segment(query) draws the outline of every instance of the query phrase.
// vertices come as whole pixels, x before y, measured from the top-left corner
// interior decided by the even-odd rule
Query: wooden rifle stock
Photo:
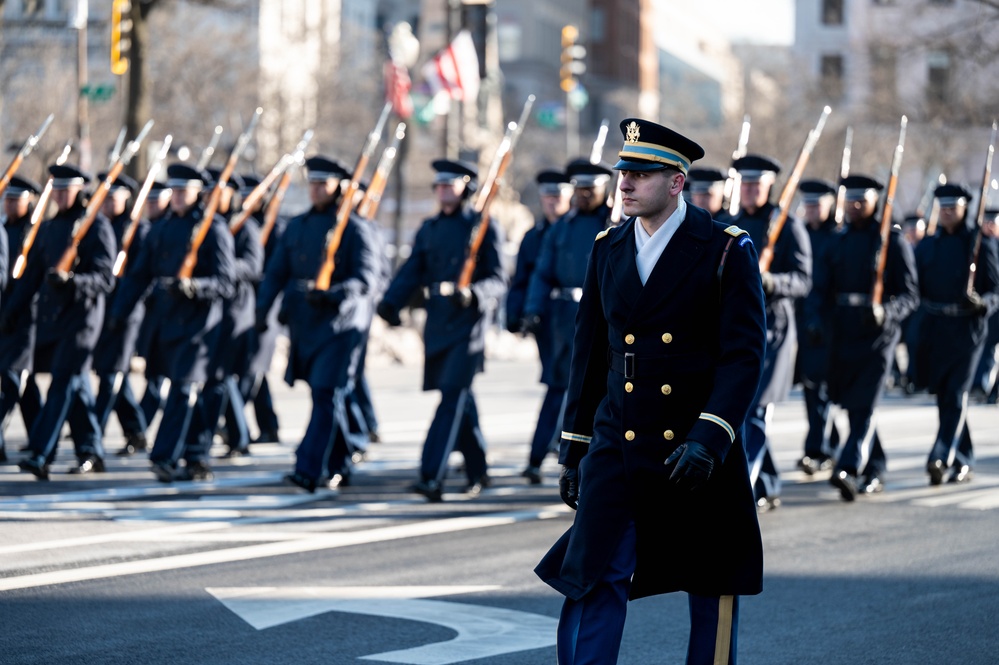
[[[122,247],[117,256],[112,271],[114,277],[121,277],[124,271],[129,250],[134,240],[142,215],[144,207],[154,182],[167,155],[172,142],[172,135],[167,135],[150,168],[135,201],[131,212],[129,225],[123,236]]]
[[[790,206],[797,189],[801,177],[832,109],[828,106],[825,106],[815,127],[810,131],[800,152],[794,167],[785,184],[778,202],[778,208],[769,225],[767,245],[760,251],[759,266],[761,273],[769,270],[774,256],[774,248],[788,217]]]
[[[131,141],[109,170],[107,175],[101,184],[91,197],[81,222],[77,225],[69,246],[65,251],[55,267],[58,272],[65,273],[71,272],[78,255],[79,245],[88,232],[100,211],[101,206],[115,181],[138,150],[141,142],[152,128],[153,121],[149,120],[134,141]]]
[[[974,284],[981,244],[983,223],[987,206],[988,191],[991,183],[991,175],[997,131],[997,124],[994,120],[984,168],[981,190],[976,213],[976,231],[969,271],[967,290],[968,295],[974,292]]]
[[[840,182],[844,179],[849,176],[852,151],[852,147],[853,131],[851,126],[846,127],[846,136],[841,161],[840,174],[839,172]],[[846,187],[842,184],[838,184],[834,216],[835,223],[838,225],[842,223],[845,210],[845,197]]]
[[[253,131],[262,113],[262,109],[257,107],[245,131],[240,136],[228,160],[212,190],[204,209],[202,219],[192,235],[191,244],[177,275],[177,279],[190,279],[197,264],[197,255],[210,230],[223,191],[251,137]]]
[[[285,154],[265,177],[250,193],[243,201],[240,212],[230,223],[230,230],[234,236],[239,232],[258,204],[263,198],[277,179],[282,176],[292,166],[297,163],[302,163],[304,159],[304,152],[312,138],[314,132],[310,128],[305,133],[293,153]]]
[[[392,102],[387,102],[384,106],[376,126],[368,136],[352,174],[346,190],[342,192],[339,206],[337,210],[335,224],[329,235],[325,250],[324,260],[315,279],[315,290],[329,290],[333,273],[335,269],[335,254],[339,247],[348,222],[354,207],[354,198],[359,188],[359,184],[372,154],[380,141],[381,135],[392,109]]]
[[[43,123],[37,132],[28,138],[0,178],[0,198],[7,188],[12,178],[20,167],[26,157],[30,154],[53,121],[54,115],[50,114]]]
[[[265,247],[276,223],[279,211],[287,190],[290,185],[292,177],[290,171],[285,170],[277,186],[275,191],[267,205],[264,216],[264,222],[262,226],[260,237],[260,244]]]
[[[26,266],[27,259],[47,210],[53,187],[54,178],[50,176],[40,195],[30,220],[30,227],[22,242],[20,253],[15,262],[12,272],[12,278],[18,279],[23,276]],[[65,163],[72,149],[72,143],[67,143],[55,163],[61,165]]]
[[[358,214],[367,219],[374,219],[387,183],[387,180],[395,161],[400,144],[405,135],[406,125],[400,122],[397,126],[392,143],[384,149],[371,182],[367,189],[363,198],[357,208]]]
[[[498,191],[498,181],[504,174],[512,158],[513,151],[527,121],[536,96],[532,94],[527,97],[518,122],[509,124],[495,155],[483,187],[480,191],[474,207],[474,212],[480,216],[478,225],[470,240],[469,250],[457,283],[458,289],[465,289],[471,285],[477,262],[479,252],[487,234],[489,225],[489,208]]]
[[[876,270],[871,299],[873,305],[878,306],[882,304],[884,288],[884,274],[886,266],[892,219],[892,212],[899,171],[904,149],[904,145],[907,122],[907,117],[903,115],[900,122],[899,138],[892,159],[890,176],[887,189],[880,227],[881,244],[876,257]]]

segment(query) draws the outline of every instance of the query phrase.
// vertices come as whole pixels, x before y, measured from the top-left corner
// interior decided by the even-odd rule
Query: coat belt
[[[637,356],[633,353],[628,352],[623,354],[611,349],[608,352],[609,369],[622,375],[626,378],[632,378],[644,376],[653,376],[660,375],[669,370],[670,366],[675,364],[675,360],[667,356]]]
[[[836,303],[841,306],[862,307],[867,307],[873,304],[870,294],[864,293],[842,293],[836,295]]]
[[[564,288],[554,287],[550,293],[550,299],[555,300],[561,300],[579,303],[582,295],[582,287],[568,288]]]
[[[434,283],[424,288],[424,297],[428,299],[433,296],[450,297],[456,292],[456,286],[454,282],[447,281]]]

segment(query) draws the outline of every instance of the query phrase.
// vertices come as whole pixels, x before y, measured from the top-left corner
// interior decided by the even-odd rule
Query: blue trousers
[[[206,408],[212,432],[224,416],[224,424],[230,449],[246,452],[249,446],[249,431],[245,416],[245,404],[236,379],[233,375],[227,375],[221,380],[211,380],[207,382],[204,391]]]
[[[422,453],[421,466],[421,475],[423,479],[443,482],[447,471],[447,462],[451,452],[457,448],[465,458],[465,471],[470,483],[475,482],[486,475],[487,467],[485,454],[486,446],[480,427],[475,399],[470,389],[444,388],[441,392],[441,400],[428,432]]]
[[[77,458],[92,455],[103,458],[104,454],[101,438],[101,432],[95,412],[95,400],[88,377],[81,374],[63,375],[53,375],[44,406],[32,426],[29,436],[29,446],[33,457],[43,459],[46,464],[51,463],[55,458],[62,426],[68,421]]]
[[[746,451],[750,469],[750,480],[753,486],[754,498],[758,501],[765,498],[772,499],[779,498],[781,491],[781,482],[774,457],[771,451],[769,439],[766,433],[766,429],[772,417],[774,404],[759,404],[746,422]]]
[[[576,602],[566,597],[560,617],[557,634],[558,665],[610,665],[617,662],[624,628],[631,580],[636,564],[636,534],[633,522],[626,529],[618,548],[600,580],[589,593]],[[691,624],[686,661],[687,665],[715,665],[719,663],[736,664],[738,616],[738,596],[711,597],[689,594],[689,607]]]
[[[833,405],[829,398],[825,383],[816,385],[806,381],[803,384],[803,392],[809,426],[804,445],[804,454],[814,459],[825,459],[833,456],[839,443],[839,433],[832,418],[832,409]]]
[[[544,459],[552,447],[554,442],[558,440],[565,402],[565,388],[549,387],[542,404],[531,446],[529,458],[529,466],[540,467]]]
[[[112,410],[116,413],[123,431],[127,435],[144,434],[148,426],[148,422],[132,389],[128,374],[123,372],[103,374],[99,378],[98,394],[96,398],[95,407],[100,428],[105,431]]]
[[[929,461],[943,460],[947,466],[974,465],[974,455],[970,431],[967,424],[968,400],[968,392],[949,391],[940,391],[937,395],[939,422],[938,433],[929,457]]]
[[[887,467],[886,456],[876,430],[873,408],[858,409],[848,410],[850,429],[849,435],[841,449],[840,455],[836,466],[836,470],[844,470],[854,475],[862,474],[867,477],[876,476],[883,477]]]
[[[208,456],[212,439],[212,432],[204,400],[199,387],[193,383],[185,383],[178,385],[171,383],[154,444],[150,454],[150,460],[155,463],[162,463],[175,466],[182,457],[189,463],[202,461]]]
[[[253,405],[258,429],[262,432],[277,432],[279,428],[277,415],[274,409],[273,401],[266,374],[258,374],[256,375],[245,375],[239,378],[239,387],[244,403],[252,403]]]
[[[346,410],[347,387],[340,388],[313,388],[312,393],[312,413],[304,436],[296,452],[295,471],[315,481],[319,480],[325,470],[349,476],[349,456],[345,437],[349,429]]]
[[[145,391],[140,401],[140,408],[147,423],[148,424],[152,422],[157,412],[164,407],[165,399],[163,392],[164,377],[160,376],[147,377],[147,383]]]
[[[15,405],[19,404],[26,431],[30,431],[41,410],[41,395],[33,374],[26,373],[22,374],[11,369],[0,373],[0,452],[6,448],[3,433]]]

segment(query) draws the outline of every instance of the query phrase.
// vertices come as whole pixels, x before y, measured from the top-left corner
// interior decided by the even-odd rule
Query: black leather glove
[[[529,334],[536,335],[541,325],[541,317],[537,314],[525,316],[519,323],[520,331],[526,335]]]
[[[268,330],[269,325],[267,320],[268,316],[268,310],[263,308],[259,308],[255,310],[255,320],[254,327],[257,332],[262,334]]]
[[[672,468],[670,480],[679,489],[690,491],[696,490],[707,482],[713,470],[715,463],[715,455],[705,446],[695,441],[686,441],[677,448],[665,461],[666,469]]]
[[[521,332],[520,319],[510,318],[506,318],[506,327],[509,332],[515,334]]]
[[[978,293],[973,291],[965,295],[965,306],[974,314],[978,316],[984,316],[987,312],[988,308],[986,304]]]
[[[194,300],[197,296],[197,287],[191,278],[181,278],[176,280],[171,284],[170,293],[175,297],[190,300]]]
[[[570,467],[563,465],[559,477],[559,486],[560,496],[564,503],[574,510],[577,509],[577,504],[579,496],[579,473],[578,468]]]
[[[377,314],[391,326],[395,327],[401,325],[401,321],[399,313],[395,307],[385,301],[381,301],[377,307]]]
[[[114,334],[124,330],[126,322],[123,318],[116,316],[112,316],[106,320],[104,331],[110,334]]]
[[[457,306],[461,308],[467,308],[471,307],[476,303],[477,299],[470,287],[466,287],[462,288],[456,288],[454,293],[450,297],[451,301]]]
[[[61,289],[67,287],[72,281],[74,277],[74,272],[65,272],[54,269],[50,269],[46,275],[46,280],[50,286],[56,289]]]
[[[306,301],[315,307],[334,311],[338,310],[343,301],[343,296],[341,291],[334,291],[311,289],[305,293]]]
[[[769,272],[762,272],[761,275],[761,281],[762,287],[764,294],[768,296],[773,294],[775,285],[773,275]]]

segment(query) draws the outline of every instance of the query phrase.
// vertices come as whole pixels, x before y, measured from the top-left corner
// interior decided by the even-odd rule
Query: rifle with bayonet
[[[738,172],[734,167],[730,167],[728,177],[725,184],[725,190],[723,195],[728,201],[728,211],[730,215],[735,216],[739,212],[741,197],[741,177]],[[745,113],[736,149],[732,152],[732,162],[746,155],[748,150],[748,143],[751,126],[750,115]]]
[[[597,164],[601,162],[604,147],[609,128],[609,121],[603,118],[597,136],[592,146],[589,160],[591,164]]]
[[[230,222],[230,231],[234,236],[240,231],[257,206],[275,182],[289,169],[294,165],[301,163],[304,159],[304,153],[313,136],[313,130],[309,129],[305,133],[293,153],[285,154],[262,180],[244,199],[239,213]]]
[[[518,122],[511,122],[496,152],[482,188],[479,192],[473,210],[480,218],[477,227],[470,240],[469,250],[456,286],[460,290],[466,289],[471,285],[478,258],[479,251],[485,239],[489,225],[489,208],[498,191],[498,181],[503,176],[511,161],[513,151],[526,123],[535,99],[535,95],[528,95]]]
[[[335,269],[335,255],[339,247],[351,214],[354,209],[354,198],[359,188],[360,182],[371,156],[379,143],[385,126],[392,109],[392,105],[389,101],[384,106],[374,129],[369,133],[346,189],[342,191],[340,203],[336,213],[335,225],[331,230],[326,244],[324,260],[316,276],[314,288],[320,291],[329,290],[333,273]]]
[[[70,244],[55,267],[56,272],[63,275],[71,273],[77,258],[79,245],[89,230],[99,213],[102,204],[115,181],[139,149],[141,143],[148,134],[153,125],[153,121],[149,120],[135,139],[128,143],[124,151],[110,168],[106,177],[91,197],[86,209],[85,214],[80,223],[76,225]]]
[[[794,167],[785,184],[779,199],[778,206],[769,224],[767,245],[760,251],[759,266],[761,273],[768,271],[774,257],[774,249],[788,217],[791,202],[795,194],[801,177],[832,109],[828,106],[825,106],[815,127],[810,131],[800,152]]]
[[[997,134],[997,124],[994,120],[984,168],[981,190],[976,213],[976,230],[971,262],[970,261],[967,289],[967,294],[974,293],[974,284],[981,245],[982,231],[987,205],[988,192],[991,184],[991,174]]]
[[[41,223],[44,219],[50,199],[53,186],[54,177],[50,176],[47,181],[37,201],[30,220],[30,227],[22,241],[20,253],[15,262],[12,272],[12,278],[17,279],[23,276],[26,266],[28,255],[36,238]],[[72,149],[72,143],[68,141],[55,163],[60,166],[66,162]]]
[[[846,187],[841,182],[849,176],[852,151],[852,147],[853,131],[851,126],[846,127],[846,136],[841,161],[841,165],[839,175],[840,181],[837,187],[837,192],[834,216],[835,223],[838,225],[842,223],[845,211],[845,199]]]
[[[127,136],[127,127],[122,127],[110,154],[108,164],[108,170],[119,160],[121,152],[125,144],[125,140]]]
[[[11,179],[15,174],[25,158],[30,154],[49,127],[54,119],[54,115],[50,114],[42,124],[38,131],[27,139],[6,170],[0,180],[0,196],[2,196],[9,184]]]
[[[172,142],[172,135],[167,135],[151,166],[136,198],[130,216],[130,222],[123,236],[122,247],[117,256],[112,271],[114,277],[121,277],[124,271],[129,250],[133,242],[140,223],[144,207],[154,182],[166,158]]]
[[[225,188],[242,154],[249,142],[262,112],[262,108],[257,108],[254,113],[245,131],[240,136],[225,166],[217,179],[204,207],[202,219],[193,233],[189,249],[178,272],[177,279],[186,280],[191,278],[197,263],[199,251],[207,236],[213,222],[215,214],[219,204],[222,192]]]
[[[886,266],[892,220],[892,214],[895,194],[901,162],[904,151],[904,145],[907,122],[907,117],[903,115],[901,119],[899,137],[893,156],[880,227],[880,237],[881,243],[876,258],[876,270],[871,299],[872,304],[876,309],[882,305],[884,288],[884,274]]]
[[[197,170],[204,170],[210,163],[220,140],[223,130],[223,126],[219,125],[214,128],[212,137],[209,143],[202,152],[202,153],[196,165]]]
[[[367,219],[374,219],[387,183],[387,180],[395,161],[400,144],[405,135],[406,125],[400,122],[397,126],[392,143],[385,148],[377,165],[374,176],[357,208],[358,215]]]

